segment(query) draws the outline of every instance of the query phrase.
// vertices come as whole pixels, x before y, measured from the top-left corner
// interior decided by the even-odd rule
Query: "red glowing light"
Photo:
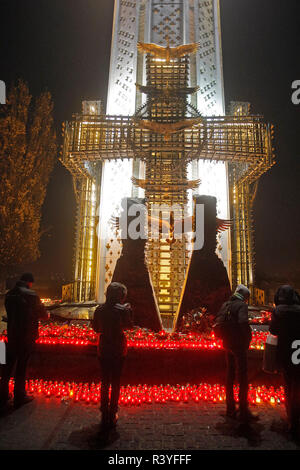
[[[226,397],[225,390],[225,386],[218,384],[199,383],[201,384],[173,385],[147,385],[147,384],[135,386],[132,385],[122,386],[120,392],[120,404],[127,405],[137,405],[157,403],[164,404],[169,402],[180,403],[187,403],[192,402],[199,403],[203,401],[209,402],[213,404],[224,402]],[[42,395],[48,398],[58,398],[62,400],[71,400],[75,402],[93,403],[95,404],[99,403],[101,396],[101,383],[91,383],[62,382],[39,379],[31,379],[26,382],[26,388],[28,393]],[[267,387],[263,385],[254,387],[251,383],[249,387],[248,399],[250,404],[258,404],[267,403],[273,406],[277,404],[284,403],[284,386],[276,388],[273,386]],[[9,384],[9,391],[12,392],[14,387],[14,382],[12,378]],[[238,385],[234,389],[234,395],[237,402],[238,400]]]
[[[213,333],[204,336],[199,333],[191,333],[186,334],[180,333],[168,333],[164,330],[157,333],[138,328],[126,332],[129,348],[148,349],[171,350],[193,349],[194,350],[218,350],[222,349],[222,341],[215,338]],[[59,325],[48,323],[39,326],[39,337],[36,342],[37,344],[73,346],[96,346],[98,342],[98,336],[93,329],[87,326],[71,325]],[[252,330],[252,340],[250,345],[250,349],[263,350],[268,332]],[[6,341],[6,334],[1,334],[0,341]]]

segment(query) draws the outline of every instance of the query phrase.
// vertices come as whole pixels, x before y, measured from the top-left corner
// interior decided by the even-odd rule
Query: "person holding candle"
[[[290,285],[282,285],[277,291],[274,298],[275,308],[273,312],[269,329],[270,333],[278,337],[277,353],[279,365],[282,370],[285,383],[285,400],[288,422],[288,430],[292,439],[299,440],[300,408],[300,299],[298,294]]]
[[[101,372],[101,401],[100,410],[102,414],[101,428],[104,432],[116,425],[117,419],[118,404],[120,392],[120,385],[121,375],[127,351],[127,341],[124,330],[133,327],[132,314],[130,304],[124,304],[127,293],[127,287],[120,283],[114,282],[108,286],[106,293],[106,302],[95,310],[92,326],[94,330],[99,334],[98,353]],[[111,384],[111,398],[109,403],[109,388]]]

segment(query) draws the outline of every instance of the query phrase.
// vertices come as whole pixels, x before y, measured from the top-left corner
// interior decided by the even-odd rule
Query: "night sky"
[[[299,215],[300,177],[300,146],[299,141],[300,105],[294,105],[291,100],[291,85],[294,80],[300,80],[300,13],[299,0],[221,0],[221,18],[225,96],[227,108],[231,100],[251,102],[251,113],[264,115],[266,120],[275,125],[275,143],[277,164],[260,180],[254,212],[256,233],[257,271],[258,279],[277,277],[283,280],[300,283],[300,219]],[[81,101],[102,99],[105,104],[108,78],[113,6],[113,0],[1,0],[0,5],[0,79],[6,82],[7,87],[19,78],[26,80],[34,97],[47,88],[52,94],[55,107],[55,119],[60,145],[61,122],[71,119],[73,113],[81,112]],[[52,227],[49,235],[41,240],[41,259],[31,267],[39,276],[47,277],[56,274],[69,281],[72,277],[72,260],[74,240],[75,206],[71,177],[67,170],[58,162],[53,172],[44,206],[42,223],[44,227]]]

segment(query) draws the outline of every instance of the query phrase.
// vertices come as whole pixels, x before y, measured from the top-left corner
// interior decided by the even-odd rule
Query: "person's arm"
[[[100,333],[101,331],[101,310],[102,310],[101,306],[98,306],[95,310],[93,319],[91,325],[93,329],[96,333]]]
[[[133,313],[130,304],[125,304],[124,307],[125,307],[124,310],[122,317],[122,324],[124,329],[129,329],[133,328]]]
[[[50,318],[50,314],[49,313],[42,302],[41,301],[39,297],[37,296],[36,304],[37,308],[36,308],[38,316],[38,319],[42,319],[45,320]]]
[[[274,309],[272,313],[271,320],[269,327],[269,331],[272,335],[276,336],[279,334],[280,328],[280,321],[277,309]]]
[[[240,308],[238,317],[239,329],[240,338],[244,340],[242,341],[249,346],[251,341],[252,335],[252,331],[249,323],[248,310],[248,305],[245,303],[243,303]]]

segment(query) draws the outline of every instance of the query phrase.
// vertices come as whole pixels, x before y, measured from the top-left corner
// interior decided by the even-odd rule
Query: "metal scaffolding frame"
[[[166,64],[158,61],[148,54],[146,60],[147,82],[147,102],[132,116],[112,116],[100,114],[90,114],[75,115],[73,120],[65,124],[64,144],[61,161],[69,169],[78,185],[78,205],[77,240],[75,258],[75,280],[80,280],[73,300],[92,299],[95,289],[97,263],[96,224],[97,215],[91,204],[91,191],[100,198],[100,184],[101,162],[114,159],[131,159],[145,162],[145,194],[151,214],[151,205],[157,203],[178,204],[183,207],[187,199],[187,163],[198,160],[219,161],[228,163],[230,206],[232,223],[231,234],[231,247],[232,287],[241,282],[254,288],[254,273],[255,259],[252,220],[252,210],[258,179],[275,163],[272,145],[272,128],[259,116],[245,114],[244,106],[232,109],[232,115],[203,117],[188,102],[187,97],[188,77],[189,57],[185,56]],[[170,246],[165,240],[153,241],[150,236],[147,246],[147,261],[162,314],[174,315],[184,280],[188,259],[185,243]],[[158,185],[169,187],[169,191],[159,191]],[[184,120],[183,128],[173,127]],[[168,272],[161,277],[164,265]]]
[[[97,247],[98,241],[97,236],[98,212],[97,214],[100,187],[101,165],[95,163],[94,168],[90,168],[91,173],[87,176],[73,177],[74,189],[77,203],[76,226],[76,232],[74,252],[74,281],[72,287],[72,300],[78,302],[85,300],[95,300],[95,290],[97,259]]]
[[[189,129],[183,130],[180,134],[172,135],[168,141],[162,135],[154,134],[148,129],[142,129],[138,127],[133,116],[106,116],[76,115],[73,121],[66,123],[62,161],[73,174],[87,174],[84,163],[87,161],[92,162],[122,158],[145,159],[150,152],[170,151],[185,152],[187,159],[192,160],[202,159],[206,160],[242,163],[249,163],[249,171],[257,171],[261,167],[262,173],[273,164],[272,150],[270,139],[270,125],[264,122],[262,116],[236,116],[202,117],[201,122]],[[192,121],[195,117],[185,118]]]

